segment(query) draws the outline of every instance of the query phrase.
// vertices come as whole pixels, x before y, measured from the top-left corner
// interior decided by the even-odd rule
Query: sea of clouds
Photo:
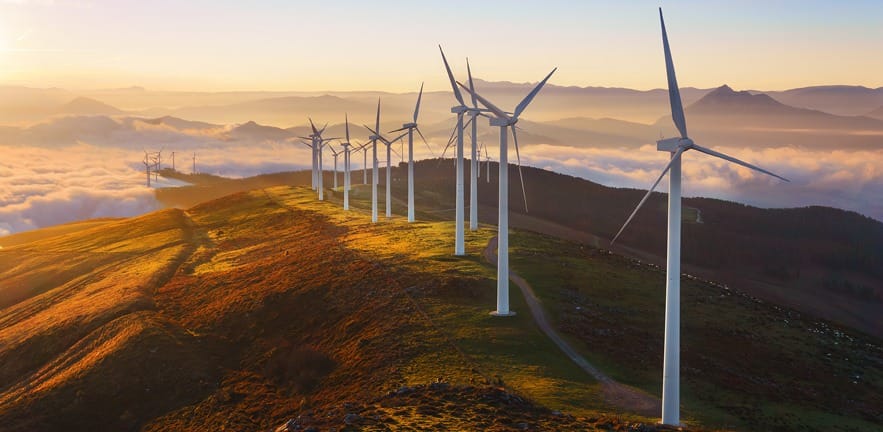
[[[308,168],[301,161],[309,161],[309,149],[299,144],[258,141],[230,141],[218,130],[176,130],[164,125],[151,125],[138,122],[112,125],[101,119],[104,129],[97,132],[90,128],[88,134],[72,133],[68,130],[73,121],[67,120],[42,126],[37,142],[30,136],[26,144],[0,144],[0,236],[23,231],[91,218],[135,216],[159,209],[161,205],[155,198],[153,188],[147,187],[143,162],[144,150],[153,151],[164,149],[163,167],[171,167],[171,151],[176,150],[176,168],[185,174],[192,171],[194,152],[198,171],[231,177],[242,177],[265,173]],[[153,187],[182,185],[180,182],[160,179]],[[71,135],[83,137],[89,141],[71,139]],[[47,133],[49,126],[60,126]]]
[[[685,196],[711,197],[763,207],[775,208],[820,205],[855,211],[883,222],[883,150],[845,150],[825,151],[790,148],[771,148],[757,149],[716,146],[716,150],[776,173],[791,180],[786,182],[696,151],[689,151],[682,156],[683,192]],[[609,186],[647,189],[655,181],[669,161],[668,153],[658,152],[654,144],[635,149],[578,149],[564,146],[538,145],[526,148],[522,153],[522,160],[527,164],[588,179]],[[667,179],[663,179],[658,190],[667,191]]]
[[[256,139],[230,139],[229,128],[203,129],[176,128],[127,120],[112,124],[100,119],[102,130],[85,134],[68,130],[76,124],[72,119],[60,123],[61,130],[44,124],[37,141],[31,136],[25,144],[3,143],[0,147],[0,235],[91,218],[133,216],[159,209],[153,190],[147,187],[142,159],[144,150],[155,151],[164,148],[164,166],[170,166],[170,151],[176,151],[176,169],[186,173],[192,170],[192,154],[196,152],[198,172],[234,177],[309,168],[309,149],[298,143]],[[706,196],[766,207],[791,207],[822,205],[852,210],[883,221],[883,151],[862,150],[822,151],[775,148],[756,149],[726,147],[715,149],[773,171],[790,179],[787,183],[694,151],[684,155],[684,196]],[[669,160],[667,154],[656,151],[654,145],[628,149],[599,149],[540,144],[522,148],[521,157],[524,164],[585,178],[609,186],[645,189],[651,185]],[[429,153],[420,148],[416,158],[430,157]],[[354,158],[354,167],[361,167],[360,155]],[[495,145],[491,145],[491,157],[496,160]],[[659,189],[664,192],[668,181],[662,181]],[[332,158],[328,155],[325,166],[330,169]],[[172,181],[160,184],[173,186]]]

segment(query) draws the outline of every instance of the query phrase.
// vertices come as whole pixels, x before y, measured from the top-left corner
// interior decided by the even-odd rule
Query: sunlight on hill
[[[519,315],[502,320],[488,315],[495,298],[495,271],[480,255],[495,231],[490,225],[466,234],[468,256],[453,257],[453,223],[426,219],[409,225],[400,216],[372,225],[364,198],[355,193],[353,212],[343,212],[335,192],[319,203],[308,188],[275,187],[238,193],[185,210],[167,210],[128,220],[107,220],[28,233],[0,252],[0,360],[5,367],[0,371],[0,420],[17,432],[64,425],[69,429],[203,430],[207,429],[268,430],[294,418],[321,428],[342,427],[348,413],[363,413],[362,428],[437,427],[508,430],[516,417],[492,414],[502,407],[516,407],[531,415],[518,419],[549,430],[581,429],[639,421],[650,427],[654,421],[607,404],[599,384],[573,363],[537,328],[521,295],[512,289],[512,307]],[[738,295],[716,297],[721,288],[698,281],[685,285],[686,310],[694,299],[708,310],[685,318],[685,344],[720,347],[695,360],[687,349],[685,412],[692,427],[740,425],[764,429],[781,413],[791,426],[805,424],[803,417],[824,425],[847,424],[867,431],[869,423],[818,409],[823,402],[865,417],[868,405],[842,405],[844,399],[805,387],[809,396],[771,403],[768,384],[745,381],[736,356],[723,347],[753,346],[743,338],[791,341],[762,350],[767,366],[757,365],[758,377],[778,360],[824,349],[853,361],[811,362],[813,370],[837,371],[817,380],[819,386],[851,390],[872,402],[882,380],[880,370],[866,361],[876,352],[859,337],[825,331],[819,342],[803,331],[818,324]],[[586,357],[619,380],[656,395],[659,387],[660,272],[596,249],[513,230],[513,268],[531,281],[554,323]],[[864,368],[860,387],[836,379],[854,366]],[[723,381],[694,375],[693,368],[726,370]],[[729,407],[762,404],[772,412],[730,411]],[[741,321],[744,332],[721,329]],[[776,325],[753,326],[760,319]],[[794,365],[792,373],[811,373]],[[794,324],[780,328],[782,318]],[[553,414],[557,409],[577,416]]]

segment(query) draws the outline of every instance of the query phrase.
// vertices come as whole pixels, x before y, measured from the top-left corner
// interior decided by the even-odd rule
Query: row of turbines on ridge
[[[153,179],[154,181],[158,180],[159,172],[163,169],[162,162],[162,149],[155,152],[149,152],[144,149],[144,157],[141,163],[145,166],[146,179],[146,186],[151,188],[151,174],[153,174]],[[193,152],[192,157],[192,166],[191,175],[197,175],[196,162],[196,152]],[[176,151],[171,151],[171,168],[174,172],[176,170],[175,161]]]
[[[558,68],[553,70],[529,92],[511,112],[505,111],[478,93],[474,87],[467,59],[468,86],[456,80],[443,51],[439,47],[446,72],[457,104],[450,109],[456,116],[456,125],[447,146],[456,141],[456,197],[454,255],[465,256],[464,131],[471,124],[470,214],[469,219],[470,230],[478,230],[477,184],[480,168],[480,151],[477,141],[477,117],[488,117],[490,126],[498,127],[500,132],[498,215],[497,226],[497,296],[495,316],[514,316],[509,307],[509,253],[508,249],[509,185],[508,136],[511,129],[526,211],[527,203],[521,167],[516,125],[521,115]],[[751,164],[694,143],[688,136],[686,122],[661,7],[659,13],[672,118],[680,136],[657,141],[657,150],[670,153],[670,161],[627,219],[610,244],[616,241],[665,176],[669,174],[665,325],[662,404],[662,424],[679,425],[680,301],[681,178],[681,156],[689,150],[695,150],[783,180],[787,179]],[[332,151],[334,159],[334,187],[337,188],[337,158],[342,154],[344,158],[343,208],[350,211],[351,170],[351,153],[363,150],[363,184],[367,184],[367,151],[372,151],[372,192],[371,219],[375,224],[378,220],[378,186],[379,166],[377,154],[377,142],[386,146],[386,216],[391,218],[391,160],[394,143],[407,137],[407,171],[408,175],[407,220],[414,223],[414,171],[413,148],[415,131],[427,143],[417,124],[423,88],[421,84],[412,120],[389,134],[402,133],[391,139],[380,132],[380,103],[379,99],[374,127],[364,126],[370,133],[367,143],[359,145],[350,142],[349,117],[345,115],[345,137],[322,137],[326,127],[317,128],[310,118],[311,133],[301,142],[312,150],[312,186],[320,200],[324,200],[323,167],[322,155],[326,146]],[[150,184],[150,166],[158,167],[160,155],[150,156],[146,151],[144,162]],[[328,144],[333,141],[340,141],[341,151],[337,151]],[[471,105],[465,102],[461,89],[471,97]]]

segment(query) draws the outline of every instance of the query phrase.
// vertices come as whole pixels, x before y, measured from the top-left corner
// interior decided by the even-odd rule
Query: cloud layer
[[[0,235],[95,217],[124,217],[137,215],[160,208],[151,188],[146,187],[142,161],[144,148],[153,151],[164,148],[164,165],[169,167],[171,150],[176,151],[176,168],[188,174],[192,169],[194,152],[198,172],[234,177],[309,168],[310,152],[307,147],[292,141],[279,142],[264,137],[231,135],[229,126],[214,126],[153,124],[133,119],[81,118],[83,124],[68,118],[41,125],[24,144],[7,142],[0,149]],[[769,148],[759,149],[722,147],[717,150],[769,169],[792,180],[787,183],[697,152],[688,152],[684,157],[684,196],[707,196],[766,207],[786,207],[823,205],[853,210],[883,221],[883,151],[863,150],[820,151],[790,148]],[[524,145],[521,155],[524,164],[573,175],[610,186],[645,189],[651,185],[668,161],[668,154],[657,152],[653,144],[634,149],[584,148],[545,144]],[[422,144],[415,145],[416,159],[437,156],[429,153]],[[491,140],[488,153],[494,161],[499,158],[495,140]],[[362,154],[353,154],[353,168],[361,168]],[[329,152],[325,159],[326,169],[331,169],[333,160]],[[379,145],[378,157],[385,160],[385,149]],[[440,142],[432,142],[436,153],[443,147]],[[666,191],[668,181],[662,181],[659,190]]]
[[[129,149],[81,144],[55,148],[43,148],[35,146],[0,146],[0,213],[0,236],[73,221],[102,217],[129,217],[160,209],[152,188],[148,188],[142,163],[143,153]],[[197,153],[197,168],[198,172],[237,177],[307,168],[307,165],[285,161],[309,161],[309,149],[301,150],[289,144],[241,145],[207,140],[198,144],[175,146],[173,141],[164,141],[171,148],[187,148],[186,158],[178,153],[177,170],[189,173],[192,168],[192,153]],[[164,166],[170,165],[170,159],[164,155]]]
[[[712,197],[766,207],[799,207],[813,205],[825,205],[855,211],[883,221],[883,151],[816,151],[791,148],[770,148],[754,150],[747,148],[720,147],[716,150],[772,171],[789,179],[788,183],[695,151],[683,155],[683,192],[685,196]],[[655,146],[647,145],[635,150],[609,149],[579,149],[565,146],[535,145],[522,150],[522,160],[526,164],[580,177],[611,186],[645,189],[651,186],[668,162],[668,154],[656,150]],[[666,191],[668,182],[665,178],[660,184],[660,191]]]

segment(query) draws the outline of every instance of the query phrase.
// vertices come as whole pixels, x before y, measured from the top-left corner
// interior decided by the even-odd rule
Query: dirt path
[[[632,387],[617,382],[593,366],[561,337],[550,323],[540,301],[527,281],[516,273],[510,271],[509,275],[511,280],[519,287],[527,303],[534,320],[540,329],[551,340],[578,366],[602,384],[605,401],[609,404],[618,408],[646,416],[655,417],[661,413],[661,400]],[[485,258],[492,264],[496,264],[496,253],[497,237],[493,236],[489,241],[483,253]]]

